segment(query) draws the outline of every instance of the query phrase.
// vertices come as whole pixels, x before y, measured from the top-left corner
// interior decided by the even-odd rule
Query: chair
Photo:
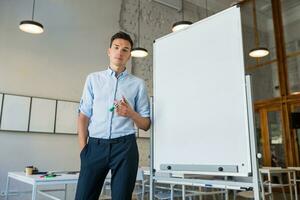
[[[194,193],[198,195],[200,200],[202,200],[202,197],[205,195],[209,195],[213,197],[213,200],[220,199],[219,197],[218,199],[216,195],[223,195],[225,196],[225,199],[228,199],[228,191],[227,189],[223,189],[209,188],[201,187],[200,186],[199,191],[200,192]],[[224,199],[223,196],[222,197],[222,199]]]
[[[182,197],[182,190],[178,188],[177,187],[176,189],[174,184],[164,183],[155,183],[154,190],[154,199],[163,200],[171,199],[179,197]],[[172,177],[171,173],[163,173],[157,172],[157,173],[158,176],[169,177],[167,178]]]
[[[164,185],[156,186],[155,185],[155,190],[154,199],[163,200],[167,200],[179,197],[182,197],[182,193],[181,189],[177,189],[174,184],[170,184],[170,187],[166,186],[162,186],[167,184],[162,184]],[[167,185],[169,185],[168,183]]]
[[[234,193],[234,200],[237,198],[235,197],[241,197],[247,199],[254,199],[254,192],[252,191],[241,191],[237,193],[236,192],[235,190]],[[270,200],[271,198],[272,200],[271,194],[267,192],[264,193],[264,198],[263,198],[264,200],[266,196],[268,196]]]
[[[291,189],[292,183],[290,180],[290,176],[291,170],[286,169],[279,167],[264,167],[259,169],[259,175],[260,183],[261,195],[263,200],[267,197],[269,197],[269,199],[273,199],[272,187],[273,188],[281,188],[283,196],[284,199],[287,200],[285,192],[284,187],[289,187],[290,189],[291,197],[292,195]],[[243,191],[236,193],[235,191],[234,198],[235,200],[235,196],[239,196],[244,198],[253,199],[254,195],[253,191]],[[282,174],[288,174],[288,183],[283,183]],[[275,183],[272,181],[272,177],[276,177],[277,178],[279,183]],[[264,174],[267,178],[266,180],[264,176]],[[266,192],[265,188],[267,188]]]
[[[137,174],[135,188],[133,192],[133,196],[136,196],[136,199],[141,199],[143,200],[145,195],[145,183],[148,181],[144,179],[144,175],[143,170],[139,168]],[[110,188],[111,180],[111,173],[109,172],[104,182],[99,200],[105,200],[112,199],[111,194],[111,186]]]
[[[145,185],[147,181],[144,177],[144,173],[142,169],[140,168],[139,167],[137,174],[135,188],[133,192],[133,196],[136,196],[136,199],[141,199],[139,198],[140,196],[142,200],[143,200],[146,192],[149,192],[145,190],[147,189],[146,188]]]
[[[109,171],[107,175],[103,184],[102,190],[99,198],[101,200],[108,200],[112,199],[111,194],[111,189],[110,185],[111,181],[111,171]]]
[[[284,199],[287,200],[286,194],[285,191],[285,187],[288,187],[290,192],[291,198],[293,197],[292,188],[294,186],[295,186],[291,179],[291,176],[294,172],[294,170],[285,168],[277,167],[264,167],[260,169],[259,169],[262,182],[265,188],[266,187],[267,188],[267,192],[270,193],[271,198],[273,198],[273,195],[272,188],[281,188]],[[286,175],[287,177],[287,182],[284,183],[283,180],[283,175]],[[274,182],[272,178],[276,177],[278,181],[279,182]],[[263,179],[266,177],[268,179]],[[263,176],[264,174],[265,176],[265,177]]]

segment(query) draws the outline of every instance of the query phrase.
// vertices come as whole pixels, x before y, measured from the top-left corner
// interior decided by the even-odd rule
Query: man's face
[[[108,55],[110,59],[110,63],[116,66],[121,67],[125,66],[131,55],[131,46],[129,42],[129,41],[122,39],[118,38],[118,39],[113,40],[111,47],[108,50]]]

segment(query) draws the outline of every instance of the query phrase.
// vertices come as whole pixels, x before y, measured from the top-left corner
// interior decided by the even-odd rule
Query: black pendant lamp
[[[186,28],[192,24],[192,22],[184,20],[184,1],[182,0],[182,20],[174,23],[172,26],[172,32],[175,32]]]
[[[148,51],[146,49],[139,46],[140,44],[140,0],[138,2],[138,40],[137,47],[136,47],[131,50],[131,55],[132,57],[136,57],[140,58],[145,57],[148,55]]]
[[[254,26],[255,42],[255,46],[257,46],[249,51],[249,56],[255,58],[260,58],[268,55],[269,54],[269,50],[265,47],[260,46],[259,43],[259,37],[257,27],[256,8],[255,10],[255,7],[256,5],[255,0],[253,0],[253,18]]]
[[[28,33],[35,34],[40,34],[44,32],[44,28],[42,24],[38,22],[33,20],[34,18],[35,2],[35,0],[33,0],[32,18],[31,20],[25,20],[20,22],[19,26],[20,30],[21,30]]]

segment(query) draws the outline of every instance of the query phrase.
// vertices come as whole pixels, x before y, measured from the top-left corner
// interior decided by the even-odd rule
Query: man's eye
[[[128,52],[130,50],[126,49],[123,49],[124,52]]]

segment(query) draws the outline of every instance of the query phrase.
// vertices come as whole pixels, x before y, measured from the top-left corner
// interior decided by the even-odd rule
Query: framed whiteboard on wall
[[[4,98],[3,101],[1,121],[1,128],[2,130],[23,131],[28,131],[29,115],[31,98],[29,97],[20,96],[12,95],[8,95],[4,94],[2,98]]]
[[[32,98],[32,104],[31,109],[30,120],[29,131],[34,132],[54,133],[55,113],[56,104],[56,100],[45,99],[39,98]]]
[[[79,103],[75,102],[61,101],[57,101],[57,107],[56,120],[55,133],[78,134],[77,133],[77,123],[78,111]]]

